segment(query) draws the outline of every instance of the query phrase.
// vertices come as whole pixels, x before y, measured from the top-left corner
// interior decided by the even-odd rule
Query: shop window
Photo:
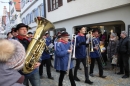
[[[57,34],[59,32],[67,31],[66,30],[66,28],[59,28],[55,29],[54,33]]]

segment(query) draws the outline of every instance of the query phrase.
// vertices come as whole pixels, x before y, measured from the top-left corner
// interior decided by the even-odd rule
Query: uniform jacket
[[[99,58],[100,56],[97,50],[93,49],[94,51],[95,52],[90,52],[90,57],[93,58]],[[97,44],[98,46],[99,44],[99,49],[100,47],[99,43],[100,45],[100,41],[99,38],[94,38],[93,37],[92,42],[94,48]]]
[[[49,49],[48,51],[46,47],[44,51],[42,54],[41,59],[43,60],[51,58],[50,57]],[[46,39],[46,45],[49,46],[50,42],[49,43]]]
[[[86,58],[87,53],[86,49],[86,45],[79,45],[83,42],[87,43],[86,42],[86,37],[85,36],[77,35],[76,38],[76,46],[75,55],[77,59]]]
[[[65,71],[67,70],[69,58],[69,54],[67,50],[70,49],[70,43],[65,43],[59,42],[56,44],[55,57],[56,57],[55,61],[55,65],[54,66],[56,70],[60,70]],[[73,67],[73,64],[71,60],[70,69],[74,68]]]

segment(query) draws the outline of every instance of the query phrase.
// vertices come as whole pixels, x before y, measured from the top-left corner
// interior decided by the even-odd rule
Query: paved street
[[[115,71],[108,70],[104,70],[104,75],[105,75],[108,77],[104,79],[98,77],[98,68],[95,64],[95,68],[94,73],[95,77],[90,77],[90,80],[94,82],[94,83],[93,85],[89,85],[85,83],[84,82],[84,72],[82,64],[81,65],[82,70],[79,70],[78,73],[78,77],[79,77],[81,81],[79,82],[76,81],[76,86],[130,86],[130,78],[126,79],[122,79],[122,77],[121,79],[122,75],[118,75],[113,72]],[[41,78],[42,85],[40,86],[58,86],[58,83],[59,73],[56,72],[54,68],[52,68],[52,75],[54,78],[54,80],[51,80],[47,78],[46,72],[46,68],[44,66],[44,75],[43,73],[44,78],[42,80]],[[68,76],[66,74],[63,84],[65,86],[71,86],[70,83]]]

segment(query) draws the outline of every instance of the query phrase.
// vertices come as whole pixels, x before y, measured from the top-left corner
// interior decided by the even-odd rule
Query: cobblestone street
[[[89,85],[85,83],[84,82],[85,78],[84,80],[84,72],[82,64],[81,65],[82,70],[78,70],[78,76],[81,81],[79,82],[76,81],[76,86],[130,86],[130,78],[126,79],[124,79],[120,78],[124,75],[118,75],[114,73],[116,72],[109,70],[104,70],[104,75],[108,76],[106,77],[108,78],[103,79],[98,77],[98,68],[96,64],[95,66],[94,75],[96,76],[92,77],[90,75],[90,80],[94,82],[94,83],[93,85]],[[44,78],[42,80],[41,78],[42,85],[40,86],[58,86],[58,83],[59,73],[56,72],[54,68],[52,68],[52,75],[54,78],[54,80],[51,80],[47,78],[46,72],[46,68],[44,66],[44,75],[43,73]],[[66,74],[63,84],[65,86],[71,86],[70,83],[68,76]]]

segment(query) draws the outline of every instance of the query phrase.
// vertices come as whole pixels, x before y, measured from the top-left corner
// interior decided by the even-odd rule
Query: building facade
[[[9,6],[10,16],[10,21],[11,27],[15,27],[18,23],[21,23],[20,13],[21,13],[20,0],[10,0]]]
[[[32,29],[28,31],[34,32],[37,26],[37,25],[34,20],[34,18],[38,16],[45,17],[45,13],[44,9],[45,11],[44,5],[45,7],[44,3],[45,5],[44,0],[21,0],[21,18],[22,22],[30,26],[31,28]]]
[[[59,30],[60,31],[64,30],[70,33],[71,34],[76,32],[79,26],[84,26],[88,28],[100,28],[103,33],[104,31],[104,30],[109,33],[110,32],[115,32],[119,35],[121,30],[125,30],[128,31],[128,27],[130,24],[130,16],[129,18],[130,10],[129,12],[130,6],[130,0],[112,0],[114,1],[108,0],[96,0],[98,1],[93,0],[89,1],[91,0],[46,0],[46,10],[47,10],[46,14],[47,19],[54,23],[56,30],[54,33],[52,31],[52,35],[56,34]]]

